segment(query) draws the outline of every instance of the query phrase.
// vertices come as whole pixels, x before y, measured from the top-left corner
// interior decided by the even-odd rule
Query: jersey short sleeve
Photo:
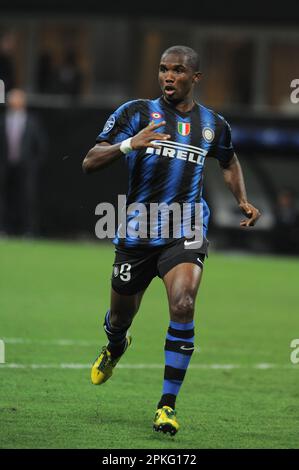
[[[227,121],[222,117],[220,117],[221,119],[220,123],[219,138],[213,149],[211,150],[210,155],[218,160],[224,166],[228,164],[234,154],[234,150],[232,142],[231,133],[231,128]]]
[[[97,136],[96,141],[97,143],[104,142],[108,142],[111,144],[115,144],[120,142],[126,139],[134,136],[138,131],[139,118],[139,114],[136,109],[135,102],[131,101],[120,106],[117,110],[112,113],[106,122],[101,133]]]

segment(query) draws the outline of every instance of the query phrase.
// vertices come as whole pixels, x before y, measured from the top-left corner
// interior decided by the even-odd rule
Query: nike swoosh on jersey
[[[186,240],[185,239],[184,244],[185,246],[189,246],[193,244],[200,243],[200,241],[195,241],[189,242]],[[202,241],[201,243],[200,247],[202,245]]]

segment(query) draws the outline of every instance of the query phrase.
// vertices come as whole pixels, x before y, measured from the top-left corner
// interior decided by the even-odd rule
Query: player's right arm
[[[115,144],[113,144],[104,141],[95,145],[94,147],[89,150],[83,161],[82,166],[84,173],[91,173],[103,169],[117,160],[125,154],[120,149],[122,141]],[[155,124],[151,123],[131,138],[130,145],[132,151],[134,151],[149,147],[160,148],[159,144],[152,142],[156,140],[166,140],[170,138],[170,135],[162,133],[156,132],[157,129],[165,125],[165,121]]]

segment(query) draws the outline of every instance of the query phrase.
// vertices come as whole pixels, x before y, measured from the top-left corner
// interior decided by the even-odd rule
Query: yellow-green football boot
[[[180,427],[177,421],[176,415],[176,411],[171,408],[172,407],[167,406],[163,406],[163,407],[157,410],[155,416],[153,425],[153,429],[158,432],[168,433],[172,435],[172,436],[176,434]]]
[[[104,346],[101,351],[99,355],[92,366],[91,371],[91,380],[93,384],[98,385],[104,383],[112,376],[113,370],[116,365],[122,356],[122,355],[114,359],[112,358],[111,354],[107,348],[107,346]],[[132,337],[129,335],[127,335],[126,340],[126,345],[124,353],[130,345],[132,341]]]

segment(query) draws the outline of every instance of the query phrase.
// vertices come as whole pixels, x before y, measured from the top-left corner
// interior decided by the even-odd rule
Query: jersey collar
[[[174,113],[182,117],[182,118],[186,118],[190,116],[192,113],[198,109],[198,103],[194,102],[194,106],[193,107],[190,111],[186,112],[179,111],[176,107],[168,103],[164,100],[163,96],[162,95],[159,99],[161,107],[162,106],[163,108],[163,106],[170,110]]]

